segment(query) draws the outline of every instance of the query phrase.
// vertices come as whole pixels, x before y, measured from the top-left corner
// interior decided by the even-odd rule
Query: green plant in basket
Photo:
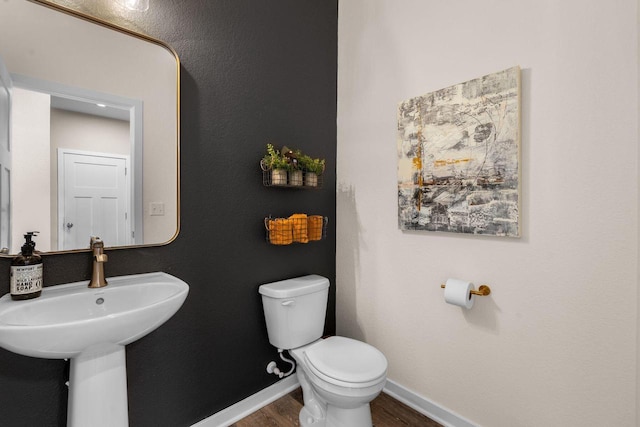
[[[313,159],[309,157],[309,159],[306,163],[305,169],[309,172],[314,173],[318,175],[320,175],[324,172],[325,166],[325,159]]]
[[[264,182],[268,185],[287,185],[287,173],[291,168],[290,161],[271,145],[273,144],[267,143],[267,154],[261,159],[261,168],[267,173],[269,178]]]
[[[290,168],[288,173],[289,185],[294,186],[303,186],[303,170],[299,161],[299,157],[303,154],[299,149],[293,150],[285,146],[281,149],[281,152],[287,159],[290,163]]]
[[[281,154],[279,150],[276,150],[272,144],[268,143],[267,146],[267,154],[263,157],[262,162],[263,169],[268,170],[273,170],[277,169],[288,170],[291,168],[289,161],[286,157]]]
[[[318,186],[318,176],[324,172],[325,166],[325,160],[316,158],[316,159],[304,154],[302,154],[297,158],[301,168],[305,171],[305,186],[316,187]]]

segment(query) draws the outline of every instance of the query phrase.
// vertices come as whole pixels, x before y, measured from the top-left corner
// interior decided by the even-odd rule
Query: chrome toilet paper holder
[[[478,290],[471,290],[469,294],[481,296],[486,296],[490,295],[491,291],[490,287],[488,285],[484,285],[484,284],[479,286]],[[441,288],[446,288],[446,284],[440,284]]]

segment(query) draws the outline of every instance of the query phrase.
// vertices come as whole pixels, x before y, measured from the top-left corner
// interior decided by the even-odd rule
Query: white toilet
[[[309,275],[301,277],[265,284],[259,287],[264,309],[269,341],[280,350],[288,350],[297,363],[297,375],[303,391],[304,406],[300,413],[300,424],[305,427],[372,427],[372,422],[369,404],[382,390],[386,381],[387,361],[384,355],[374,347],[360,341],[338,336],[321,339],[324,327],[329,285],[329,279],[316,275]]]

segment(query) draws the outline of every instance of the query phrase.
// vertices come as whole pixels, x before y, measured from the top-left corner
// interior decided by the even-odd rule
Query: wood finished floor
[[[303,405],[302,393],[300,387],[289,394],[255,412],[229,427],[290,427],[299,426],[298,415]],[[382,392],[378,397],[371,402],[372,419],[374,427],[395,427],[399,426],[426,427],[443,427],[441,425]]]

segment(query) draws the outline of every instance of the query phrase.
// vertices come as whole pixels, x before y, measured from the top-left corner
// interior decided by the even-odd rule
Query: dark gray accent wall
[[[181,61],[181,231],[174,243],[161,247],[108,251],[107,276],[162,271],[175,275],[190,284],[190,293],[182,309],[158,330],[127,347],[130,426],[188,426],[274,383],[276,378],[264,372],[267,363],[278,355],[268,342],[258,289],[259,284],[311,273],[327,276],[332,285],[325,333],[335,333],[335,202],[337,31],[337,0],[183,0],[179,2],[152,0],[150,10],[136,24],[149,35],[169,43],[177,52]],[[62,426],[66,424],[67,362],[18,356],[0,348],[0,426]],[[268,142],[297,148],[328,160],[323,190],[314,191],[263,188],[258,163]],[[320,242],[277,247],[265,242],[263,219],[266,215],[285,216],[299,212],[329,216],[328,237]],[[89,253],[45,256],[45,286],[89,279],[91,262]],[[1,259],[0,272],[0,294],[8,293],[9,259]]]

